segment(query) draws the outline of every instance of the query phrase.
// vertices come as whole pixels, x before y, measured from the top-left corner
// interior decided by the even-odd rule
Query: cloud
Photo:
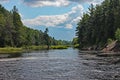
[[[55,7],[67,6],[73,3],[80,3],[78,4],[86,3],[91,4],[91,3],[95,5],[98,4],[99,4],[104,0],[23,0],[23,3],[29,6],[33,7],[37,7],[50,6],[57,6]]]
[[[33,7],[37,7],[50,6],[57,6],[55,7],[66,6],[70,4],[71,3],[67,0],[23,0],[23,4],[24,3],[29,6]]]
[[[9,0],[0,0],[0,3],[4,3],[9,2]]]
[[[103,2],[103,0],[69,0],[70,2],[74,2],[82,4],[83,3],[85,3],[92,4],[90,3],[95,4],[101,4],[99,3]]]
[[[65,22],[67,20],[68,16],[69,15],[65,14],[63,15],[59,15],[45,16],[39,16],[33,19],[31,19],[23,20],[23,21],[26,25],[33,26],[42,26],[51,27],[49,26],[53,27],[59,24],[61,24]]]
[[[64,28],[71,29],[73,28],[73,25],[71,24],[66,24],[66,27]]]
[[[53,27],[62,27],[70,29],[72,29],[74,24],[76,24],[75,21],[76,23],[79,18],[79,16],[81,16],[83,11],[83,7],[80,5],[76,5],[78,6],[73,7],[70,12],[60,15],[49,15],[39,16],[35,18],[31,19],[27,19],[23,20],[23,23],[28,26],[35,27],[33,26],[38,26]]]
[[[87,0],[87,3],[95,5],[98,4],[102,3],[104,0]]]
[[[102,3],[104,0],[69,0],[70,2],[74,2],[80,4],[86,3],[89,4],[93,4],[94,5]]]
[[[77,17],[70,22],[75,23],[77,24],[81,18],[79,15],[78,17]]]

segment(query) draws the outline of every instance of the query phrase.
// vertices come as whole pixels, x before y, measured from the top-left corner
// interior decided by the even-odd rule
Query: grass
[[[75,48],[79,48],[79,44],[76,44],[72,46]]]
[[[21,48],[25,49],[23,50],[29,50],[27,51],[36,50],[40,50],[47,49],[47,46],[26,46]]]
[[[26,46],[28,47],[23,47],[23,49],[28,50],[42,50],[47,49],[47,46]],[[69,47],[67,46],[61,45],[57,45],[55,46],[50,46],[50,49],[67,49]]]
[[[24,50],[21,48],[16,48],[10,47],[6,47],[4,48],[0,48],[0,53],[3,54],[8,53],[6,54],[13,53],[22,53]]]
[[[24,47],[19,48],[13,47],[8,47],[0,48],[0,54],[6,54],[4,53],[8,54],[15,53],[20,53],[34,50],[40,50],[47,49],[47,46],[26,46]]]
[[[57,45],[55,46],[51,46],[50,49],[67,49],[68,47],[69,46],[61,45]]]
[[[27,51],[38,50],[42,50],[47,49],[47,46],[25,46],[20,48],[12,47],[8,47],[0,48],[0,54],[7,54],[18,53],[22,53]],[[69,47],[67,46],[61,45],[57,45],[55,46],[50,46],[50,49],[67,49]]]

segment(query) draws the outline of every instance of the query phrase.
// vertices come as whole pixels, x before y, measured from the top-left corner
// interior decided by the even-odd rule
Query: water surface
[[[35,51],[28,53],[24,53],[17,55],[18,54],[10,55],[5,55],[1,54],[0,57],[0,80],[120,80],[120,64],[119,62],[115,63],[120,59],[119,57],[97,57],[96,55],[92,54],[88,54],[84,52],[81,53],[79,50],[70,48],[69,49],[59,50],[49,50]]]

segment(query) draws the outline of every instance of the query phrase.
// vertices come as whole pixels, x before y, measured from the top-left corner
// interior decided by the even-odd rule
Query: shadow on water
[[[38,50],[36,51],[27,52],[21,53],[10,53],[0,54],[0,59],[7,58],[12,58],[25,57],[31,57],[36,56],[40,57],[41,55],[41,58],[43,54],[45,57],[48,57],[48,54],[49,50]]]
[[[16,53],[12,54],[9,54],[7,58],[11,58],[22,57],[22,53]]]
[[[0,54],[0,59],[5,58],[13,58],[22,57],[22,53],[12,53],[6,54],[8,53],[4,54]]]

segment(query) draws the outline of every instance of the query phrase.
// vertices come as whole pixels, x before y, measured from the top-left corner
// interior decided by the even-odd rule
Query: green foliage
[[[72,44],[74,44],[72,45],[78,44],[78,38],[73,38]]]
[[[107,41],[107,44],[111,44],[114,40],[113,40],[109,38]]]
[[[26,51],[36,50],[40,50],[47,49],[47,46],[37,46],[34,45],[30,46],[25,46],[21,48]]]
[[[45,43],[48,47],[49,50],[50,43],[50,39],[48,33],[48,32],[49,31],[47,27],[44,33],[44,39]]]
[[[69,46],[62,45],[58,45],[56,46],[52,46],[49,48],[54,49],[67,49],[68,47]]]
[[[114,40],[116,36],[114,35],[118,27],[119,29],[120,27],[120,21],[119,23],[120,19],[120,0],[104,0],[101,5],[97,5],[95,6],[91,5],[89,9],[89,12],[88,13],[84,13],[82,18],[78,24],[77,30],[76,34],[78,38],[78,43],[80,46],[81,47],[86,47],[95,45],[101,47],[99,46],[104,46],[105,42],[106,44],[109,38],[113,40]],[[119,37],[119,32],[117,32],[117,39],[120,40]]]
[[[11,47],[7,47],[5,48],[0,48],[0,54],[7,54],[12,53],[10,54],[17,53],[22,53],[23,51],[23,49],[21,48],[15,48]]]
[[[76,44],[72,47],[77,48],[79,48],[80,45],[78,44]]]
[[[20,47],[24,46],[27,48],[36,49],[41,49],[41,46],[45,46],[45,48],[49,48],[50,45],[65,45],[70,43],[67,41],[57,40],[53,38],[48,35],[48,31],[49,31],[47,27],[45,31],[46,32],[44,32],[37,30],[32,29],[25,26],[23,24],[21,20],[21,17],[20,17],[18,9],[17,9],[15,5],[12,10],[13,11],[7,11],[4,7],[3,8],[1,4],[0,7],[0,47],[4,47],[8,46],[13,47]],[[26,47],[27,46],[31,46],[33,47]],[[33,44],[34,46],[32,46]],[[46,47],[47,46],[49,47]]]
[[[74,48],[79,48],[78,39],[79,38],[73,38],[72,44]]]
[[[73,43],[71,41],[61,40],[57,40],[57,45],[71,45]]]
[[[118,41],[120,41],[120,28],[118,28],[115,33],[115,36]]]

